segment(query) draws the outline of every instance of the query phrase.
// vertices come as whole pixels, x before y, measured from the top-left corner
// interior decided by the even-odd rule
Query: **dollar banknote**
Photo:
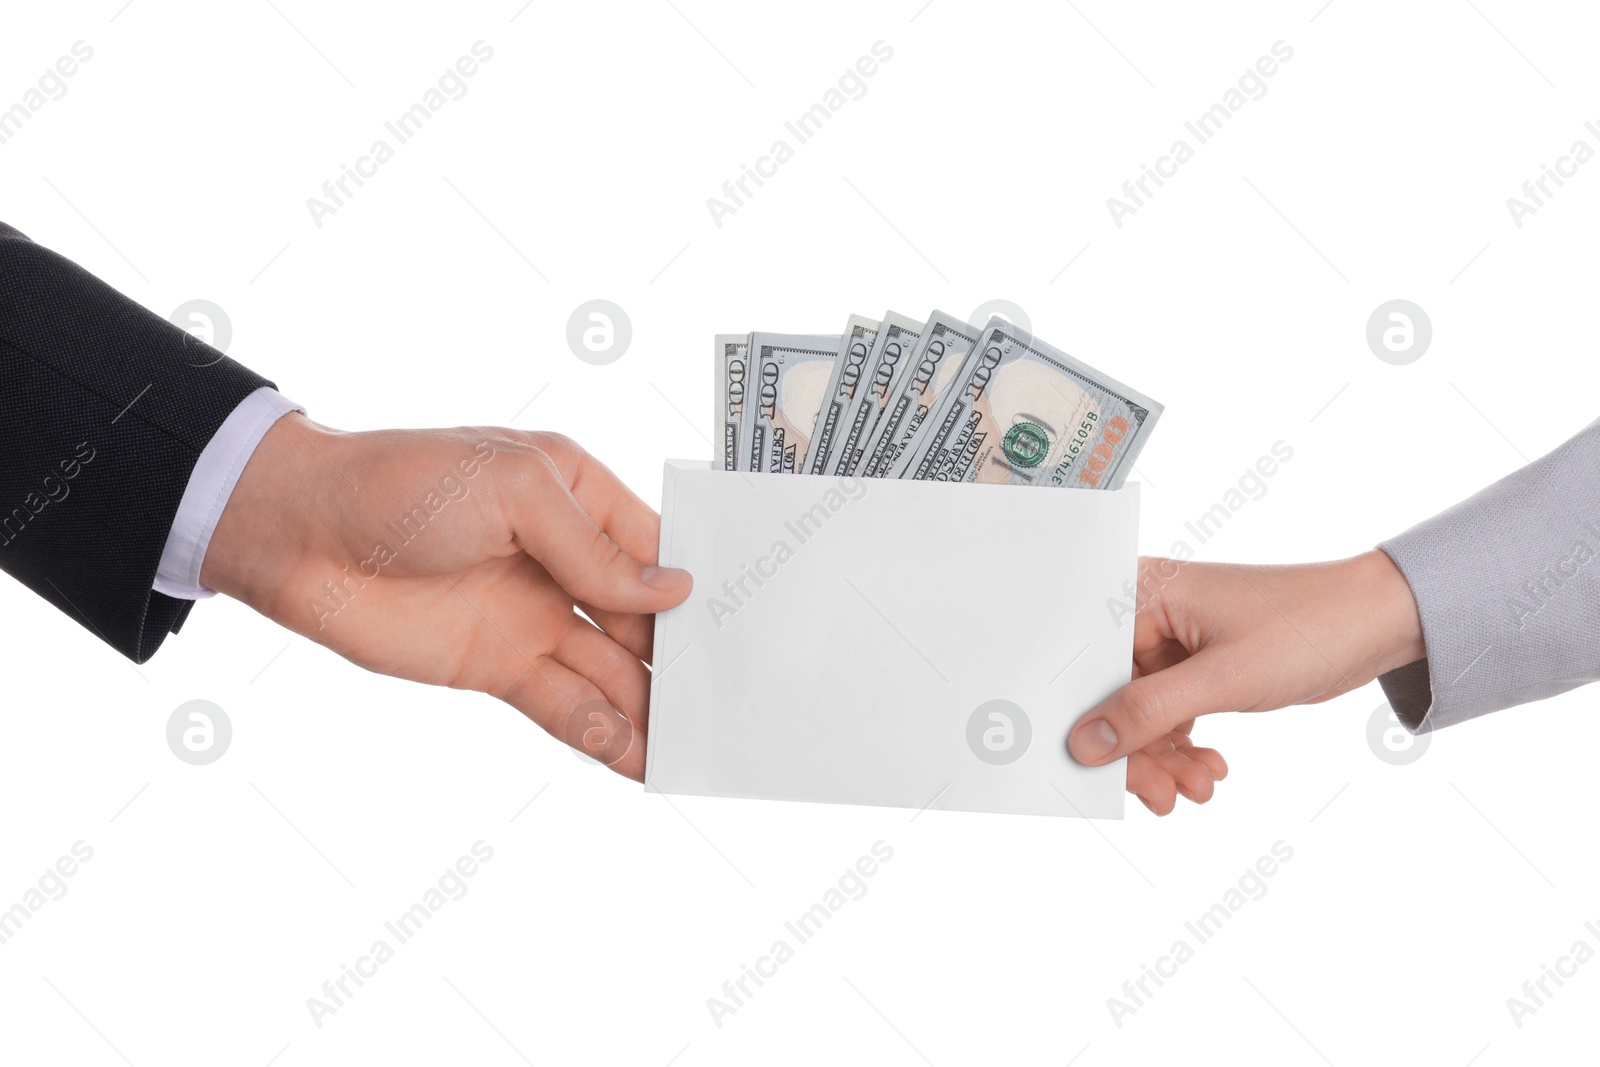
[[[718,466],[725,470],[738,470],[742,442],[741,429],[749,379],[749,334],[721,334],[715,336],[715,378],[714,385],[715,431],[720,450]]]
[[[1041,341],[998,316],[984,327],[982,340],[925,422],[914,447],[901,455],[893,476],[921,479],[1046,486],[1114,489],[1121,487],[1163,409],[1162,405]]]
[[[756,332],[750,334],[749,355],[756,377],[745,403],[742,425],[744,439],[742,469],[755,472],[794,473],[803,460],[843,338],[839,335],[790,335]]]
[[[865,383],[866,361],[879,333],[881,322],[852,314],[847,323],[839,356],[835,361],[803,462],[799,469],[804,473],[825,474],[828,457],[855,396]]]
[[[873,429],[897,382],[897,374],[910,362],[909,357],[925,327],[923,323],[891,311],[883,319],[865,363],[866,372],[856,391],[844,416],[842,427],[836,432],[825,461],[826,467],[821,473],[843,476],[853,476],[860,465]]]
[[[908,449],[916,443],[930,413],[937,409],[964,365],[977,342],[979,330],[960,319],[936,310],[930,316],[909,359],[896,378],[896,383],[880,414],[857,472],[864,477],[893,477]]]

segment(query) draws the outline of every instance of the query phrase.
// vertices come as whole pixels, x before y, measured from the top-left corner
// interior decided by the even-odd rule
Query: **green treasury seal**
[[[1035,423],[1021,422],[1011,427],[1005,434],[1001,447],[1003,453],[1012,464],[1021,468],[1031,468],[1040,464],[1047,456],[1050,444],[1046,431]]]

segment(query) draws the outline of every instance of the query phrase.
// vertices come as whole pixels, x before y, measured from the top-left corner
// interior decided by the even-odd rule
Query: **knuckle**
[[[614,565],[625,555],[619,544],[606,534],[604,530],[597,526],[592,530],[590,552],[595,565],[599,568],[608,568]]]
[[[549,473],[541,461],[522,452],[507,454],[486,471],[483,489],[499,515],[505,518],[509,532],[519,533],[529,546],[543,545],[547,541],[544,523],[526,521],[526,517],[543,509],[551,484]]]
[[[554,457],[567,458],[584,453],[582,447],[572,438],[564,434],[552,431],[537,431],[529,435],[529,441],[532,447]]]
[[[542,449],[532,448],[525,453],[520,464],[515,468],[518,488],[549,505],[569,493],[566,483],[554,458]]]
[[[1124,690],[1121,704],[1124,719],[1142,739],[1154,733],[1164,732],[1163,721],[1164,703],[1149,686],[1131,685]]]
[[[504,460],[493,465],[491,469],[497,487],[512,499],[523,495],[541,492],[549,486],[553,473],[553,466],[548,456],[538,449],[520,449],[507,455]]]
[[[559,468],[554,458],[545,448],[535,445],[529,447],[524,453],[524,467],[541,478],[559,478]]]

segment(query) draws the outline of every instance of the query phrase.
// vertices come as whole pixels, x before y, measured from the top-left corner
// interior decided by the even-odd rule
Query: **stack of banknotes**
[[[1122,485],[1162,411],[1162,405],[1056,349],[997,315],[981,328],[937,310],[923,323],[889,311],[881,321],[852,314],[842,335],[796,335],[759,332],[716,336],[715,404],[721,468],[730,471],[958,481],[1056,487],[1115,489]]]

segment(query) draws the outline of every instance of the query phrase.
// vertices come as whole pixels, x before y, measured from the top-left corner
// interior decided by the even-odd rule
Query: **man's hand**
[[[553,735],[632,779],[643,780],[653,614],[683,602],[692,587],[688,572],[656,566],[659,517],[599,462],[561,435],[493,428],[340,433],[291,413],[278,420],[255,451],[227,502],[204,559],[201,581],[370,670],[427,683],[485,692],[513,705]]]
[[[1198,804],[1207,801],[1228,767],[1216,751],[1192,746],[1188,736],[1196,716],[1225,711],[1262,711],[1324,701],[1364,685],[1381,674],[1426,656],[1417,608],[1405,578],[1383,552],[1375,550],[1337,563],[1285,566],[1211,564],[1152,558],[1141,559],[1134,647],[1134,680],[1082,717],[1068,736],[1069,752],[1082,763],[1098,766],[1129,755],[1127,788],[1159,816],[1172,812],[1179,792]]]

